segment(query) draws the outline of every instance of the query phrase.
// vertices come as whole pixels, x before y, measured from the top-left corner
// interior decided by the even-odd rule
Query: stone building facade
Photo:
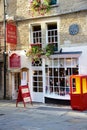
[[[70,85],[69,81],[68,82],[69,85],[67,85],[66,80],[69,80],[70,75],[75,74],[86,74],[87,72],[87,64],[85,61],[86,57],[87,45],[87,30],[86,32],[87,24],[87,1],[85,0],[66,0],[68,1],[62,0],[56,0],[54,5],[52,4],[49,11],[43,14],[41,14],[36,11],[37,12],[32,12],[30,4],[30,0],[14,0],[16,1],[11,0],[7,0],[7,13],[8,17],[13,17],[17,28],[17,43],[16,47],[12,49],[11,44],[7,44],[8,52],[8,65],[8,72],[9,78],[8,82],[9,82],[7,87],[10,90],[6,93],[8,94],[10,98],[14,99],[17,98],[17,93],[18,87],[21,83],[21,81],[26,79],[30,87],[31,96],[33,101],[44,102],[50,102],[56,100],[64,100],[70,101],[70,97],[69,95],[70,89]],[[53,55],[50,56],[50,59],[44,56],[42,56],[40,61],[37,63],[32,64],[32,58],[30,57],[26,57],[26,52],[29,48],[31,43],[34,44],[36,43],[34,38],[41,40],[40,42],[43,48],[50,42],[55,43],[56,49]],[[14,54],[15,53],[21,57],[21,67],[19,68],[10,68],[9,65],[9,57]],[[59,86],[59,83],[62,78],[63,80],[63,84]],[[2,17],[1,23],[3,23],[3,19]],[[24,76],[25,74],[24,79],[23,78],[23,74]],[[27,74],[28,72],[28,76],[26,76]]]

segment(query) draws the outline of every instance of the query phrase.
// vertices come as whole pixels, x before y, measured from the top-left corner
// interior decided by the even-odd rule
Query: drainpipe
[[[4,27],[4,54],[3,52],[4,60],[4,99],[6,99],[6,54],[7,56],[6,51],[6,9],[7,5],[6,0],[3,0],[4,12],[4,17],[3,21]]]

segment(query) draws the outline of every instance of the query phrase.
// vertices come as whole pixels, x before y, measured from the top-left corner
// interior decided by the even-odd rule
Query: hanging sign
[[[23,85],[25,86],[20,86],[18,91],[18,95],[16,103],[16,108],[18,104],[18,102],[22,102],[22,100],[24,104],[24,108],[27,102],[28,104],[30,101],[31,105],[32,103],[31,97],[29,89],[27,85]]]
[[[21,67],[21,63],[20,56],[15,53],[13,53],[9,58],[9,67],[12,68],[20,68]]]
[[[17,44],[17,30],[16,25],[11,23],[7,23],[6,26],[6,42],[9,43],[13,44]]]

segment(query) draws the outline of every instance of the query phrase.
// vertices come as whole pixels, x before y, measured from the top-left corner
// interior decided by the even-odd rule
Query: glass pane
[[[49,68],[49,76],[52,76],[52,68]]]
[[[58,68],[54,68],[54,76],[58,77]]]
[[[37,74],[42,75],[42,71],[38,71],[40,72]]]
[[[43,88],[39,88],[39,92],[43,92]]]
[[[34,87],[33,90],[35,92],[37,92],[37,87]]]
[[[54,59],[54,67],[57,66],[58,66],[58,59]]]
[[[54,78],[54,86],[58,86],[58,78]]]
[[[42,77],[38,77],[38,81],[42,81]]]
[[[72,74],[71,69],[72,68],[67,68],[66,71],[66,75],[71,75]]]
[[[71,66],[71,58],[67,58],[66,61],[66,66]]]
[[[39,87],[42,87],[43,85],[43,83],[42,82],[38,82]]]
[[[49,81],[50,86],[53,86],[53,78],[50,78]]]
[[[51,0],[50,5],[53,5],[57,3],[57,0]]]
[[[37,82],[33,82],[33,86],[37,86]]]
[[[76,81],[74,77],[72,80],[72,91],[75,92],[76,90]]]
[[[60,65],[61,67],[64,66],[64,59],[62,57],[60,60],[59,58]]]
[[[78,75],[78,68],[72,68],[72,74],[76,75],[77,73]]]
[[[73,67],[77,67],[78,65],[78,60],[75,58],[73,58],[72,61],[72,65]]]
[[[64,77],[65,73],[65,69],[63,68],[59,68],[59,75],[60,77]]]
[[[33,77],[33,81],[37,81],[37,77]]]

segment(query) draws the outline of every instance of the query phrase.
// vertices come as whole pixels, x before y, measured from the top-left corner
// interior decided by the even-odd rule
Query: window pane
[[[53,5],[57,3],[57,0],[51,0],[50,5]]]

